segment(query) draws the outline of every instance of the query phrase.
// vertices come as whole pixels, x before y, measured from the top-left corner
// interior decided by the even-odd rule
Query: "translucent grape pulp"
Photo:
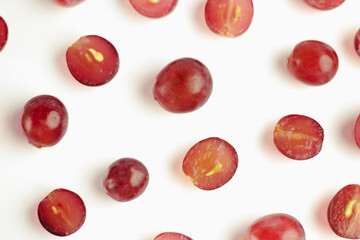
[[[309,5],[315,8],[322,10],[330,10],[335,8],[339,6],[346,1],[344,0],[305,0]]]
[[[130,2],[135,9],[141,14],[147,17],[154,18],[158,18],[163,17],[169,14],[173,11],[177,4],[178,0],[130,0]]]
[[[156,240],[191,240],[193,239],[183,234],[175,232],[165,232],[158,235],[153,239]]]

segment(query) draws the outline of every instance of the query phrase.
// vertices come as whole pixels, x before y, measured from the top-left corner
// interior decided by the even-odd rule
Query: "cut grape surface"
[[[75,193],[66,189],[59,188],[54,190],[41,201],[38,206],[38,214],[39,220],[42,226],[49,232],[55,235],[60,236],[67,236],[79,230],[85,221],[86,213],[85,205],[82,199]]]
[[[156,82],[153,88],[153,94],[155,99],[162,107],[168,111],[176,113],[184,113],[193,111],[199,108],[205,104],[209,98],[211,94],[213,86],[213,83],[211,75],[209,71],[204,64],[197,60],[192,58],[182,58],[174,61],[169,64],[157,75]]]
[[[354,133],[355,141],[358,147],[360,148],[360,115],[359,115],[356,121],[354,129]]]
[[[106,189],[108,195],[115,200],[120,202],[129,201],[134,199],[140,196],[145,190],[148,184],[149,180],[149,174],[147,168],[139,161],[135,159],[131,158],[123,158],[116,161],[109,167],[107,175],[104,181],[104,185]]]
[[[275,128],[273,135],[273,140],[275,145],[279,151],[287,157],[292,159],[299,160],[304,160],[309,159],[317,155],[321,151],[324,136],[324,132],[320,124],[313,119],[309,117],[301,115],[287,115],[279,120]]]
[[[234,147],[224,140],[216,137],[212,137],[200,141],[190,148],[183,161],[183,172],[190,177],[194,185],[203,190],[214,190],[226,184],[234,175],[238,166],[238,156]]]
[[[165,232],[158,235],[153,239],[156,240],[191,240],[193,239],[183,234],[175,232]]]
[[[68,114],[66,109],[63,103],[58,99],[50,95],[40,95],[31,99],[25,104],[22,117],[22,127],[26,136],[31,144],[39,148],[52,146],[58,143],[63,137],[67,129],[68,123]]]
[[[55,0],[56,3],[62,6],[69,7],[75,6],[76,5],[84,1],[85,0]]]
[[[356,53],[360,56],[360,29],[356,32],[354,40],[354,45]]]
[[[298,220],[292,216],[287,214],[279,213],[267,215],[257,220],[248,227],[242,240],[301,240],[305,240],[305,232],[302,226]]]
[[[75,79],[81,83],[88,86],[99,86],[107,83],[114,78],[119,68],[119,57],[116,49],[108,40],[96,35],[89,35],[80,38],[70,47],[68,49],[66,53],[66,59],[69,70]]]
[[[289,71],[298,79],[307,84],[312,85],[322,85],[328,82],[333,79],[338,69],[339,64],[338,57],[334,49],[325,43],[320,41],[312,40],[307,40],[297,44],[293,50],[288,60],[287,66]]]
[[[141,14],[147,17],[154,18],[158,18],[163,17],[169,14],[173,11],[177,4],[178,0],[130,0],[130,2],[135,9]]]
[[[305,0],[309,5],[315,8],[322,10],[328,10],[333,9],[339,6],[346,1],[344,0]]]
[[[5,21],[1,16],[0,19],[0,52],[3,49],[7,42],[8,36],[8,29],[7,25]]]
[[[351,184],[344,187],[338,191],[332,199],[328,207],[328,218],[329,224],[332,230],[339,236],[344,238],[353,239],[360,239],[360,219],[359,215],[360,211],[360,185],[356,184]]]
[[[254,12],[252,0],[208,0],[205,6],[205,19],[208,26],[212,31],[220,35],[227,37],[235,37],[239,36],[245,32],[249,27],[252,21],[253,16]]]

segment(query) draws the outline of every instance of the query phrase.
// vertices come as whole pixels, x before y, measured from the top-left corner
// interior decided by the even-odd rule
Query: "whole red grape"
[[[8,28],[6,23],[4,19],[0,16],[0,52],[3,49],[7,42],[8,36]]]
[[[354,45],[356,53],[360,56],[360,29],[356,32],[354,40]]]
[[[276,213],[268,215],[258,219],[249,226],[246,231],[243,240],[305,240],[305,232],[302,226],[298,220],[292,216],[287,214],[281,213]]]
[[[322,10],[329,10],[337,7],[342,4],[345,0],[305,0],[309,5],[315,8]]]
[[[211,95],[213,84],[212,78],[210,73],[206,66],[198,60],[191,58],[182,58],[174,61],[169,64],[157,75],[156,82],[153,88],[153,94],[155,99],[162,107],[168,111],[176,113],[184,113],[193,111],[199,108],[205,104]]]
[[[120,202],[129,201],[134,199],[140,196],[145,190],[148,184],[149,180],[149,174],[147,169],[144,164],[137,160],[132,158],[123,158],[116,161],[109,166],[108,172],[104,181],[104,185],[106,189],[108,195],[115,200]]]
[[[323,42],[314,40],[307,40],[301,42],[296,45],[291,54],[288,60],[287,66],[290,72],[298,79],[307,84],[312,85],[322,85],[329,82],[335,75],[338,69],[339,64],[338,57],[334,49],[327,44]]]
[[[68,114],[66,108],[62,102],[54,96],[48,95],[40,95],[31,99],[25,104],[22,117],[22,127],[26,136],[31,144],[39,148],[44,147],[52,146],[58,143],[63,137],[67,129],[68,123]]]

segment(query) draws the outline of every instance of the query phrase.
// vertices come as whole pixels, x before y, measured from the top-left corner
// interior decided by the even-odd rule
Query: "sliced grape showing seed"
[[[200,141],[190,148],[183,161],[183,172],[190,177],[195,186],[203,190],[214,190],[226,184],[234,175],[237,169],[238,163],[238,156],[234,147],[224,140],[217,137],[212,137]]]

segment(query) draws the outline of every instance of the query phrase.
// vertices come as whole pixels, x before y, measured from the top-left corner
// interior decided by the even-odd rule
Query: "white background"
[[[82,229],[65,239],[150,240],[163,231],[179,231],[197,240],[240,240],[245,228],[256,219],[270,213],[281,212],[291,214],[302,223],[308,239],[324,240],[339,239],[330,229],[326,219],[326,210],[331,197],[342,187],[351,183],[360,183],[360,151],[353,140],[353,127],[360,110],[360,57],[355,54],[353,38],[360,25],[360,0],[348,0],[335,10],[323,11],[312,8],[301,0],[254,0],[254,17],[250,28],[240,37],[229,39],[216,35],[209,30],[204,19],[205,0],[180,0],[172,14],[160,19],[149,19],[137,13],[127,0],[87,0],[74,8],[64,8],[48,0],[0,0],[0,15],[6,20],[9,30],[9,39],[0,57],[0,239],[15,240],[44,240],[59,239],[42,228],[37,217],[37,205],[49,192],[60,187],[74,191],[82,197],[87,207],[87,216]],[[210,70],[215,84],[209,102],[197,111],[185,114],[168,113],[153,99],[152,90],[156,75],[166,64],[180,57],[193,57],[203,62]],[[223,138],[234,146],[239,156],[238,170],[232,179],[221,188],[211,191],[198,190],[183,173],[181,168],[182,160],[189,148],[198,141],[213,136]],[[90,34],[99,35],[109,40],[117,48],[120,58],[120,69],[115,78],[106,85],[93,88],[82,85],[73,79],[66,66],[65,52],[79,37]],[[40,94],[56,95],[66,106],[69,114],[69,126],[64,138],[54,147],[38,149],[29,144],[21,129],[20,122],[23,107],[29,99]],[[295,161],[282,156],[273,145],[272,134],[276,121],[290,113],[303,114],[316,119],[324,127],[325,137],[322,150],[316,157],[306,161]],[[315,87],[306,85],[293,78],[286,69],[286,61],[292,49],[298,42],[311,39],[324,41],[336,50],[340,64],[336,77],[326,85]],[[133,157],[143,162],[149,170],[150,182],[144,194],[131,202],[119,203],[106,196],[102,183],[107,167],[114,161],[123,157]]]

